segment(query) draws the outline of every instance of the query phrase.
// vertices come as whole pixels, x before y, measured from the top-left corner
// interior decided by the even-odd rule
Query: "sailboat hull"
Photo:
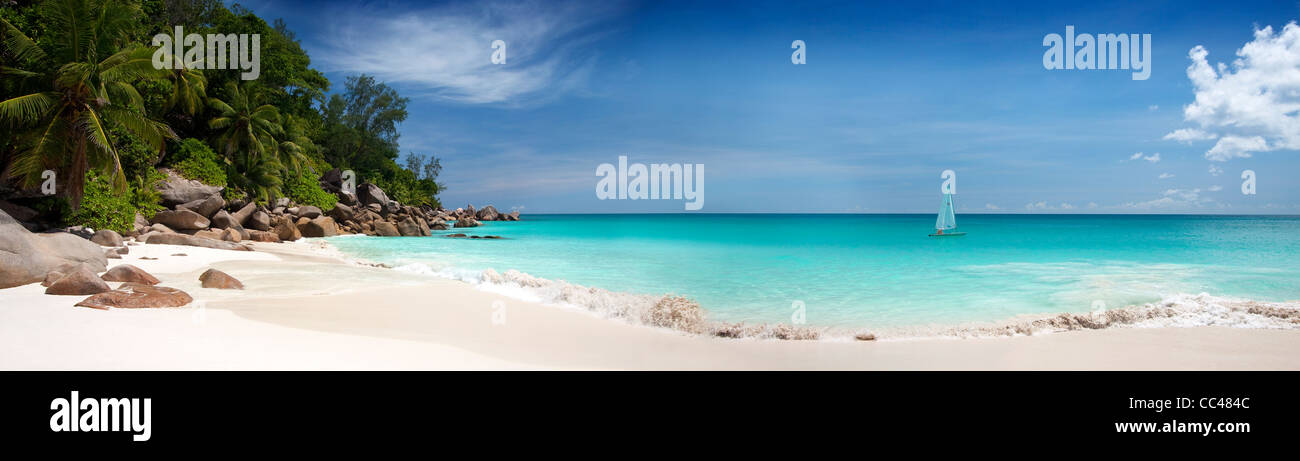
[[[946,233],[940,234],[934,233],[928,235],[931,237],[940,237],[959,236],[963,236],[967,234],[964,232],[956,232],[954,233]]]

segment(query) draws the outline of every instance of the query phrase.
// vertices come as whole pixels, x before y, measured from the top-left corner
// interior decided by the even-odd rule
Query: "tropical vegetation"
[[[338,199],[321,188],[318,178],[331,168],[352,169],[360,182],[374,182],[402,203],[438,205],[440,162],[436,157],[409,153],[399,165],[398,125],[406,119],[408,99],[386,84],[366,75],[348,77],[341,92],[330,93],[331,82],[311,65],[310,58],[282,20],[269,23],[238,4],[227,7],[219,0],[10,0],[0,6],[0,195],[37,188],[46,169],[57,172],[61,204],[40,203],[39,209],[61,214],[67,223],[118,229],[128,225],[137,210],[148,217],[157,209],[154,185],[163,178],[156,168],[167,167],[188,178],[226,187],[226,199],[269,203],[283,197],[327,209]],[[261,75],[255,81],[240,80],[240,70],[156,69],[151,59],[155,49],[147,45],[155,34],[169,32],[182,25],[186,33],[261,34]]]

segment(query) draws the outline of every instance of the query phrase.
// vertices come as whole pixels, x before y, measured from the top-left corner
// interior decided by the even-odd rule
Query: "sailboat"
[[[937,218],[935,227],[937,232],[928,235],[932,237],[961,236],[967,234],[964,232],[955,232],[956,225],[953,201],[953,194],[949,193],[945,193],[942,205]]]

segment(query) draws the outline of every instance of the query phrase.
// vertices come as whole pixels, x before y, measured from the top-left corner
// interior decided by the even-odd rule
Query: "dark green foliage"
[[[160,182],[166,179],[165,175],[155,169],[150,169],[146,174],[139,176],[131,183],[130,198],[132,205],[146,218],[152,218],[157,211],[160,211],[165,208],[160,204],[161,198],[160,194],[156,189],[156,185]]]
[[[299,204],[315,206],[326,211],[332,209],[338,200],[338,197],[322,189],[319,183],[319,176],[305,169],[301,174],[289,176],[284,185],[285,192],[290,199]]]
[[[132,229],[137,208],[132,202],[131,195],[117,192],[108,176],[90,170],[87,175],[81,206],[74,212],[68,221],[69,224],[86,226],[97,230],[102,229],[108,229],[121,233],[129,233]]]
[[[0,124],[0,169],[31,175],[52,167],[71,180],[62,208],[52,198],[44,211],[95,228],[129,229],[135,209],[150,217],[158,207],[154,185],[161,177],[155,168],[161,163],[190,178],[225,187],[225,198],[269,202],[281,196],[328,210],[337,198],[318,187],[317,173],[336,167],[355,170],[359,182],[372,181],[384,187],[393,198],[410,205],[437,205],[439,160],[412,154],[399,165],[398,125],[406,119],[409,100],[390,87],[366,75],[349,77],[344,92],[327,97],[331,82],[311,66],[310,58],[281,19],[269,23],[236,3],[228,7],[220,0],[0,0],[0,60],[0,103],[8,121]],[[171,33],[178,24],[188,33],[261,34],[260,77],[253,83],[241,81],[238,70],[142,69],[68,80],[85,91],[50,85],[68,63],[80,63],[92,54],[100,59],[121,52],[152,54],[149,42],[155,33]],[[40,103],[70,98],[87,103],[71,107],[91,107],[106,123],[103,136],[85,129],[88,124],[59,122],[83,119],[83,113],[38,113],[12,99],[41,92],[59,95],[29,97]],[[76,41],[60,18],[74,13],[77,27],[87,27],[106,17],[113,20],[89,40]],[[86,186],[90,209],[70,215],[78,203],[82,179],[96,182]],[[54,58],[39,62],[24,58],[37,50]],[[79,145],[102,146],[105,137],[113,149],[80,149]],[[244,125],[257,127],[250,136],[236,136]],[[34,141],[50,139],[39,152],[33,149]],[[110,181],[117,194],[104,194],[103,185]],[[24,34],[30,41],[8,39]],[[129,73],[131,79],[113,80]]]
[[[110,132],[114,140],[122,170],[128,181],[147,176],[155,171],[155,167],[162,154],[155,148],[128,131],[118,128],[114,128]]]
[[[226,186],[228,181],[224,162],[208,145],[197,139],[190,138],[180,142],[171,157],[173,163],[173,167],[178,173],[187,178],[198,180],[206,184],[217,186]]]

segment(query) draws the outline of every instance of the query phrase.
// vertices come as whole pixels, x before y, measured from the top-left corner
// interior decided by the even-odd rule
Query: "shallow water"
[[[1265,301],[1300,300],[1300,217],[1123,215],[959,215],[961,237],[931,238],[934,215],[651,214],[647,215],[525,215],[521,222],[489,222],[479,228],[435,231],[435,235],[461,232],[473,235],[501,235],[504,239],[334,237],[326,240],[349,256],[390,264],[402,270],[473,279],[483,269],[515,269],[542,278],[631,293],[685,295],[699,302],[714,321],[791,324],[800,303],[808,325],[891,327],[997,321],[1028,314],[1079,312],[1153,302],[1172,296],[1200,293]]]

